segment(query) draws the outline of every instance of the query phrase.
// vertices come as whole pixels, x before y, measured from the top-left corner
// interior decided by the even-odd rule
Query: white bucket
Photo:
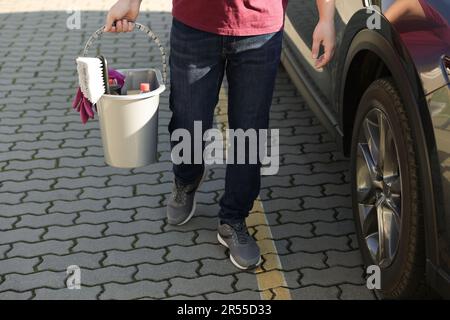
[[[125,75],[125,84],[121,91],[122,95],[104,94],[96,105],[99,118],[105,162],[112,167],[125,168],[137,168],[157,162],[158,128],[158,107],[160,94],[165,91],[165,86],[167,70],[165,51],[157,36],[146,26],[135,22],[135,28],[146,33],[159,47],[162,56],[163,74],[157,69],[126,69],[117,71]],[[93,42],[103,34],[104,26],[92,34],[85,46],[82,56],[87,56],[88,51]],[[128,95],[126,91],[139,89],[141,83],[150,83],[151,92]]]
[[[126,76],[125,80],[125,84],[122,90],[122,95],[103,95],[97,104],[105,162],[112,167],[125,168],[133,168],[145,166],[157,162],[158,130],[158,116],[159,96],[165,89],[160,71],[153,69],[127,69],[129,70],[117,70]],[[151,91],[147,93],[136,94],[132,95],[126,95],[127,90],[138,88],[140,83],[150,83]]]

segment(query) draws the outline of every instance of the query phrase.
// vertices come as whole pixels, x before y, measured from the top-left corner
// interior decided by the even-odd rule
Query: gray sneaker
[[[192,217],[195,212],[196,206],[195,198],[195,194],[198,188],[206,175],[206,168],[203,174],[196,182],[191,184],[185,185],[181,183],[175,178],[172,194],[168,202],[167,207],[167,213],[168,223],[174,225],[182,225],[188,222]]]
[[[226,247],[229,248],[230,254],[230,259],[235,266],[241,269],[249,269],[257,267],[261,262],[260,250],[253,237],[249,235],[245,222],[243,222],[232,224],[220,223],[219,221],[218,233],[217,237],[219,242]]]

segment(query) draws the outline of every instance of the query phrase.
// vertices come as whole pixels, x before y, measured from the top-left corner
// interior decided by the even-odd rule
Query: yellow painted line
[[[258,286],[261,292],[261,299],[266,300],[270,299],[279,300],[292,300],[289,288],[288,289],[286,280],[283,273],[281,264],[271,230],[268,222],[265,213],[261,200],[258,198],[255,202],[252,210],[246,222],[248,227],[253,229],[255,233],[253,234],[261,250],[263,261],[262,265],[258,268],[255,271]]]
[[[266,217],[264,209],[260,197],[255,201],[251,212],[246,222],[250,232],[254,232],[252,233],[260,248],[263,261],[262,265],[255,270],[256,279],[260,292],[261,300],[291,300],[292,298],[286,282],[282,267],[270,227]],[[216,121],[220,123],[223,133],[227,126],[226,118],[227,98],[226,88],[222,86],[219,95],[219,102],[216,109]]]

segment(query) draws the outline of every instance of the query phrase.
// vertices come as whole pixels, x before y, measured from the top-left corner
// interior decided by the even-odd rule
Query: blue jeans
[[[212,127],[214,113],[225,71],[228,79],[228,120],[230,129],[267,129],[276,75],[280,60],[282,40],[282,31],[270,34],[254,36],[223,36],[194,29],[174,19],[171,30],[170,77],[171,81],[170,106],[173,113],[169,126],[170,134],[180,128],[189,130],[192,136],[194,135],[194,121],[201,121],[203,132]],[[219,217],[222,221],[235,222],[245,220],[260,190],[260,164],[246,164],[228,164],[226,170],[225,191],[220,203]],[[203,172],[204,164],[183,164],[173,166],[176,179],[186,184],[194,182]],[[172,147],[177,143],[173,142]]]

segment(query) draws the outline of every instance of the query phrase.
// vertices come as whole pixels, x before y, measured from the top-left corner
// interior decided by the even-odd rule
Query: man
[[[276,75],[280,60],[284,15],[288,0],[173,0],[173,20],[170,44],[170,107],[173,113],[169,126],[170,134],[177,129],[186,129],[194,136],[194,121],[201,121],[203,130],[211,128],[220,88],[225,72],[228,80],[228,120],[230,129],[267,129]],[[225,191],[220,203],[218,234],[219,242],[229,248],[231,261],[240,269],[254,268],[261,263],[260,251],[254,239],[248,233],[245,221],[260,190],[260,164],[227,164]],[[195,210],[195,193],[199,186],[205,171],[204,165],[190,162],[172,166],[175,176],[173,192],[167,206],[167,217],[170,224],[181,225],[189,221]],[[329,63],[333,54],[335,42],[334,15],[334,0],[317,0],[320,19],[315,31],[312,52],[318,69]],[[133,30],[133,23],[138,16],[141,0],[120,0],[109,10],[105,30],[109,32],[127,32]],[[320,44],[324,46],[324,54],[318,58]],[[249,146],[247,142],[244,158],[248,159]]]

